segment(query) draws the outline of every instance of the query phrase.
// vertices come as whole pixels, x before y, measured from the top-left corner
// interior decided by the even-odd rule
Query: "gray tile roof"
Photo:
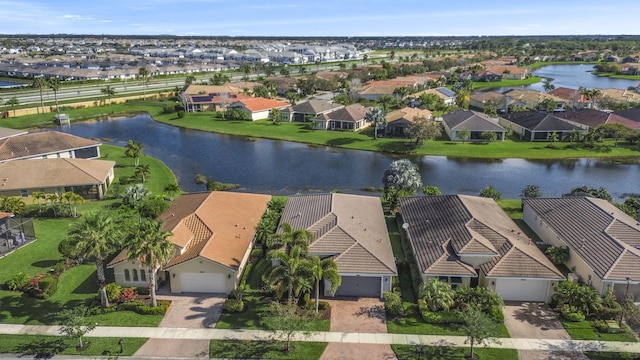
[[[444,195],[442,196],[421,196],[400,198],[400,209],[404,222],[410,225],[407,229],[419,268],[423,274],[431,276],[443,275],[476,276],[472,266],[461,261],[460,256],[468,255],[487,256],[488,262],[480,266],[485,275],[491,277],[518,277],[556,279],[563,279],[562,275],[535,245],[525,236],[517,226],[500,208],[492,199],[461,195]]]
[[[306,229],[314,233],[314,240],[309,248],[310,253],[322,256],[333,256],[338,264],[340,273],[362,273],[395,275],[397,273],[380,199],[376,197],[333,193],[329,194],[296,195],[289,197],[281,219],[281,223],[289,223],[293,229]]]
[[[40,132],[36,132],[0,139],[0,161],[19,158],[30,157],[41,154],[45,154],[64,151],[97,146],[101,144],[100,142],[65,133],[54,131],[44,131]]]
[[[561,118],[552,114],[543,113],[535,111],[528,112],[518,112],[509,114],[503,118],[532,131],[569,131],[576,130],[580,131],[584,129],[574,125]]]
[[[312,100],[314,99],[303,102],[297,104],[292,107],[293,111],[298,113],[309,114],[315,115],[327,112],[336,110],[344,107],[343,105],[326,101],[320,100]]]
[[[611,204],[604,200],[587,197],[569,197],[565,198],[547,198],[525,199],[524,204],[528,207],[552,229],[568,247],[591,267],[597,276],[606,280],[624,280],[628,277],[640,275],[640,249],[635,247],[640,241],[640,226],[637,221],[627,215]]]
[[[504,128],[497,124],[497,121],[482,113],[465,110],[458,110],[453,113],[443,115],[443,120],[451,130],[466,129],[473,131],[486,131],[505,132]]]

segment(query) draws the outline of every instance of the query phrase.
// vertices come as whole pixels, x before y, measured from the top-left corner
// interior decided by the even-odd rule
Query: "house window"
[[[133,280],[134,282],[138,282],[139,281],[138,278],[138,273],[136,269],[134,269],[132,270],[133,274]]]
[[[27,197],[28,195],[28,191],[25,189],[21,189],[23,190],[20,190],[21,197]]]
[[[125,281],[129,282],[130,281],[131,281],[130,273],[129,269],[125,269],[124,271]]]
[[[57,158],[61,158],[61,154],[59,153],[57,153]]]
[[[449,278],[446,276],[439,276],[438,279],[440,281],[449,283],[447,282],[449,282]]]
[[[47,159],[47,155],[42,155],[42,159]]]
[[[146,281],[146,272],[144,270],[140,270],[140,275],[141,281]]]

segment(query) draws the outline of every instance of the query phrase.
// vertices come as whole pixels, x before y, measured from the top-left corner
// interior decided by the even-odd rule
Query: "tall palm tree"
[[[157,306],[156,291],[156,275],[159,269],[171,259],[175,251],[174,245],[168,239],[172,234],[163,230],[163,224],[157,220],[145,219],[139,225],[137,231],[132,234],[127,257],[138,261],[147,269],[149,276],[149,292],[151,296],[151,307]]]
[[[139,159],[142,154],[143,154],[142,149],[143,151],[144,145],[140,142],[135,141],[131,139],[127,142],[126,148],[125,155],[129,157],[133,157],[134,159],[134,165],[136,168],[139,164]]]
[[[56,112],[60,112],[59,110],[58,97],[57,95],[60,88],[60,81],[56,78],[48,78],[47,81],[47,86],[54,92],[54,96],[56,107]]]
[[[150,169],[150,165],[146,164],[140,164],[142,165],[137,165],[135,168],[135,174],[141,178],[143,184],[144,183],[145,183],[147,178],[151,171]]]
[[[39,90],[40,100],[42,111],[44,112],[43,90],[43,89],[47,87],[47,83],[45,79],[42,77],[34,77],[33,81],[32,82],[32,87]]]
[[[545,92],[549,92],[554,89],[555,89],[555,85],[551,84],[552,80],[553,79],[545,78],[543,82],[543,88]]]
[[[89,258],[95,258],[101,304],[103,308],[109,305],[105,287],[105,282],[104,260],[117,250],[119,236],[113,219],[106,212],[91,212],[86,214],[77,222],[73,225],[68,234],[72,245],[74,249],[74,255],[78,257]]]
[[[0,198],[0,210],[17,215],[20,215],[26,211],[26,204],[22,197],[18,197],[11,196],[7,197]]]
[[[387,113],[388,111],[389,106],[397,100],[393,97],[389,95],[385,94],[382,94],[378,99],[378,104],[379,102],[382,106],[383,111],[384,109],[384,113]]]
[[[146,67],[142,67],[140,68],[139,69],[138,74],[143,80],[143,101],[146,97],[146,91],[148,82],[147,82],[149,75],[150,77],[150,72]]]
[[[372,123],[374,130],[374,139],[377,139],[378,130],[380,126],[386,126],[386,117],[385,112],[383,109],[376,107],[372,107],[365,115],[365,120]]]
[[[269,253],[269,258],[278,262],[271,270],[267,277],[267,283],[271,286],[275,288],[276,296],[280,299],[286,291],[288,297],[288,301],[292,301],[294,296],[298,297],[302,291],[311,286],[308,271],[305,267],[303,259],[303,248],[300,246],[293,246],[289,252],[278,250],[274,250]]]
[[[19,105],[19,99],[15,96],[11,97],[6,103],[6,105],[10,106],[13,111],[14,117],[16,117],[16,112],[15,107]]]
[[[111,97],[115,95],[116,93],[115,89],[114,89],[109,85],[108,85],[100,90],[102,94],[106,95],[109,101],[109,104],[111,104]]]
[[[73,217],[77,217],[77,205],[84,202],[84,198],[78,194],[74,192],[70,191],[63,193],[62,197],[67,203],[69,210]]]
[[[458,91],[458,92],[455,100],[457,105],[461,108],[467,111],[469,107],[470,97],[469,91],[465,89],[462,89]]]
[[[315,287],[315,309],[317,314],[319,307],[319,285],[321,280],[329,280],[331,283],[331,292],[335,293],[341,284],[341,277],[338,272],[338,266],[334,259],[328,258],[321,260],[318,256],[314,256],[307,260],[307,265],[309,268]]]

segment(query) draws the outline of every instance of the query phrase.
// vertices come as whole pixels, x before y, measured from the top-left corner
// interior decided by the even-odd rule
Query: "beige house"
[[[164,223],[164,230],[172,233],[169,239],[175,246],[175,255],[164,267],[159,277],[169,282],[171,293],[228,293],[237,287],[254,241],[255,230],[272,196],[266,195],[226,192],[206,192],[182,195],[157,219]],[[143,267],[135,260],[127,259],[126,248],[108,264],[108,268],[113,268],[116,283],[123,286],[147,286]]]
[[[236,108],[247,114],[252,121],[269,118],[272,109],[283,110],[290,106],[290,103],[274,99],[270,99],[257,97],[255,98],[247,98],[236,101],[229,105],[229,108]]]
[[[369,125],[365,118],[368,109],[360,104],[353,104],[327,113],[323,113],[312,119],[313,129],[334,130],[358,131]]]
[[[391,290],[392,277],[397,275],[397,271],[381,203],[378,197],[332,193],[328,194],[298,195],[289,197],[280,222],[290,224],[293,229],[306,229],[313,234],[313,240],[309,247],[309,253],[324,258],[333,258],[338,265],[338,271],[342,278],[341,284],[334,296],[382,297],[383,292]],[[329,282],[324,282],[324,296],[332,296]]]
[[[444,195],[442,196],[420,196],[400,198],[400,209],[405,229],[423,281],[434,278],[450,283],[453,287],[462,286],[482,286],[493,290],[505,300],[522,301],[550,302],[554,286],[565,277],[495,202],[493,199],[462,195]]]
[[[114,161],[80,159],[72,158],[55,158],[51,159],[16,160],[0,163],[0,196],[13,196],[28,197],[34,192],[43,192],[47,194],[55,193],[60,194],[71,191],[88,199],[102,199],[114,178]]]

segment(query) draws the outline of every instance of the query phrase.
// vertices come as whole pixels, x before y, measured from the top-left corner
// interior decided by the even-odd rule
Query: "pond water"
[[[383,173],[396,158],[378,153],[322,147],[289,142],[260,139],[250,140],[240,137],[183,129],[156,122],[147,114],[132,117],[76,123],[58,129],[80,136],[100,139],[105,143],[124,146],[130,138],[144,143],[144,152],[161,160],[174,171],[183,190],[191,192],[204,190],[204,186],[195,184],[195,174],[213,177],[216,181],[241,184],[241,191],[286,195],[290,194],[338,190],[351,193],[363,193],[363,187],[381,187]],[[435,156],[411,157],[419,166],[424,184],[437,186],[446,194],[462,194],[477,195],[486,185],[492,185],[506,198],[517,198],[524,187],[530,184],[538,185],[545,196],[559,196],[578,186],[604,187],[619,200],[628,194],[640,192],[640,164],[618,164],[608,161],[589,159],[554,161],[531,161],[520,159],[508,159],[493,161],[458,159]]]

